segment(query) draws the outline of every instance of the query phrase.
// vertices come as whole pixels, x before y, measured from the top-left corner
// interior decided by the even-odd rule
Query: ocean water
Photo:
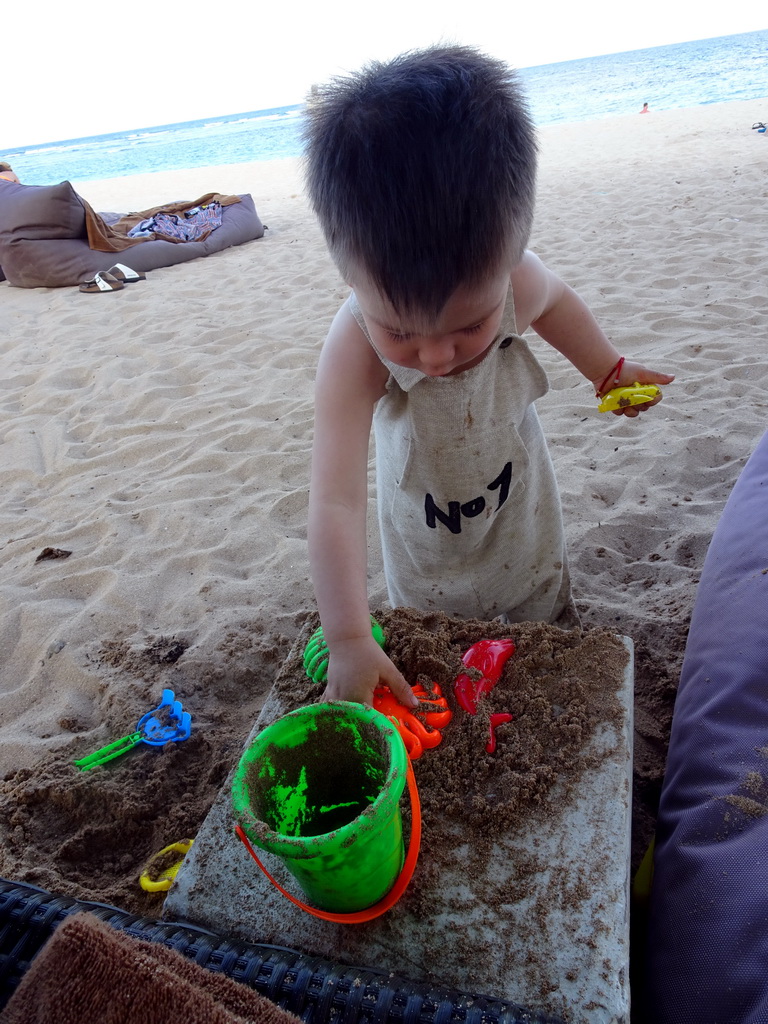
[[[519,72],[527,89],[534,118],[540,125],[591,120],[639,111],[645,101],[651,110],[676,109],[729,101],[758,98],[768,95],[768,30],[755,32],[683,43],[524,69]]]
[[[639,111],[645,101],[652,111],[763,97],[768,93],[768,30],[658,47],[521,69],[520,73],[537,125],[600,119]],[[0,159],[8,160],[26,184],[48,184],[66,179],[91,180],[167,170],[300,156],[301,152],[302,105],[289,106],[28,147],[0,154]]]

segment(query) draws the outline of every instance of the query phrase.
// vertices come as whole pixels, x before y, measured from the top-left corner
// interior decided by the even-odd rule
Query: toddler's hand
[[[372,637],[361,637],[334,642],[330,654],[326,689],[323,694],[324,700],[347,700],[372,705],[374,689],[378,686],[387,686],[401,703],[408,707],[417,707],[419,702],[411,687],[384,652]]]
[[[670,383],[676,378],[672,375],[651,370],[637,362],[625,360],[619,373],[618,384],[613,379],[606,383],[602,391],[603,395],[612,388],[630,386],[636,383],[645,384],[665,385]],[[613,410],[614,415],[623,415],[634,418],[644,411],[659,403],[662,399],[662,394],[646,403],[621,408]],[[604,380],[592,381],[596,390],[603,384]]]

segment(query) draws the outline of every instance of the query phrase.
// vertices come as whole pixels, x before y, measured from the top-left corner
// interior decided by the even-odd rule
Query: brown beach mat
[[[0,1016],[1,1024],[111,1024],[165,1024],[176,1020],[191,1024],[296,1024],[299,1019],[248,987],[219,974],[215,974],[162,945],[142,941],[116,930],[89,913],[77,913],[65,919],[40,951]]]

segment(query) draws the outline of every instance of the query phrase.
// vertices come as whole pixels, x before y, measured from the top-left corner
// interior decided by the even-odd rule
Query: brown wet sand
[[[277,676],[282,651],[276,643],[228,639],[248,667],[230,675],[187,655],[173,638],[158,638],[139,651],[126,644],[105,644],[99,660],[104,712],[103,743],[129,733],[143,712],[155,706],[161,687],[171,687],[194,718],[190,739],[158,749],[142,745],[106,766],[81,773],[71,762],[96,748],[74,738],[65,751],[47,756],[39,766],[9,772],[0,785],[0,819],[3,836],[0,871],[4,877],[27,881],[66,895],[112,903],[138,913],[157,914],[164,897],[147,894],[138,885],[138,875],[152,855],[173,841],[195,834],[238,756],[263,700],[262,680]],[[539,807],[557,778],[574,785],[585,766],[578,755],[595,724],[617,713],[604,687],[623,666],[624,652],[606,629],[588,630],[576,653],[582,658],[589,652],[589,665],[580,664],[568,647],[569,635],[552,627],[457,623],[440,615],[382,612],[379,618],[387,630],[393,658],[413,681],[438,682],[451,703],[450,685],[461,665],[461,655],[473,638],[514,635],[518,646],[501,679],[475,719],[461,713],[464,743],[443,744],[416,762],[426,808],[436,799],[442,815],[457,810],[478,829],[478,851],[489,828],[517,826],[521,810]],[[659,681],[659,659],[636,638],[636,722],[654,722],[653,736],[635,736],[633,865],[639,864],[654,817],[663,767],[663,751],[674,689],[669,676]],[[484,753],[487,732],[486,711],[512,711],[516,720],[498,729],[499,747],[496,756]],[[549,652],[550,664],[538,649],[529,666],[529,636],[548,632],[567,641]],[[292,704],[317,700],[317,686],[299,675],[289,695]],[[482,788],[491,782],[502,796],[489,807]],[[206,709],[206,693],[213,684],[218,688],[217,709]],[[470,805],[465,798],[469,783],[476,787]],[[234,654],[225,640],[217,654]]]

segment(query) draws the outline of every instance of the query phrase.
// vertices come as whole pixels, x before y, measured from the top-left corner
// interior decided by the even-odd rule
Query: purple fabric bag
[[[733,489],[711,542],[699,584],[675,709],[657,830],[654,879],[651,895],[647,956],[650,1020],[663,1024],[766,1024],[768,1020],[768,432],[760,441]]]

